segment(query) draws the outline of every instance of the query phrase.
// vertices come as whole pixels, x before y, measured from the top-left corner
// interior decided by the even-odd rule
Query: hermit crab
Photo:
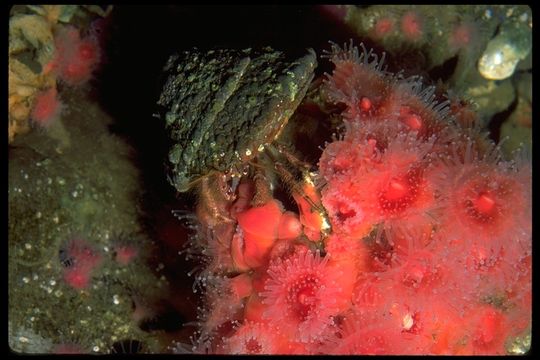
[[[260,49],[250,49],[239,50],[223,49],[204,51],[194,49],[174,54],[168,60],[163,70],[166,79],[158,102],[160,119],[164,122],[170,144],[167,162],[168,182],[180,193],[196,189],[199,195],[197,214],[198,221],[215,231],[220,227],[228,227],[227,234],[232,234],[234,222],[229,213],[231,204],[237,197],[237,187],[242,179],[250,178],[255,185],[253,202],[261,204],[267,199],[278,177],[291,191],[304,198],[323,217],[325,210],[304,193],[304,183],[310,183],[310,166],[297,158],[291,151],[281,144],[276,143],[286,125],[312,84],[317,63],[315,52],[309,48],[306,54],[293,61],[288,61],[283,53],[268,47]]]

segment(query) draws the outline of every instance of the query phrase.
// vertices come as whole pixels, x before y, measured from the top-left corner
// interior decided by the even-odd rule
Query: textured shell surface
[[[160,115],[164,122],[171,145],[168,156],[169,182],[180,192],[187,191],[194,180],[214,172],[239,175],[243,164],[255,157],[260,150],[277,138],[305,94],[313,78],[316,65],[316,56],[313,50],[292,62],[286,60],[283,53],[266,48],[255,50],[251,49],[237,50],[226,49],[203,51],[195,49],[171,55],[164,68],[166,79],[158,103],[161,108]]]

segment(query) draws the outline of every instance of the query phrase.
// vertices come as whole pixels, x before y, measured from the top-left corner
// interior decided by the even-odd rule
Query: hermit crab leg
[[[269,144],[266,148],[266,154],[274,161],[274,169],[291,193],[295,193],[301,196],[310,206],[314,211],[318,213],[322,220],[323,226],[321,230],[324,237],[331,233],[330,221],[328,220],[328,216],[323,206],[314,202],[312,198],[305,193],[304,186],[307,185],[314,187],[314,184],[310,170],[310,166],[296,157],[282,145],[276,144]]]

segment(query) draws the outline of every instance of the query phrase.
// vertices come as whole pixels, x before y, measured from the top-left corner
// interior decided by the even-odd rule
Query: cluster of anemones
[[[46,64],[43,69],[42,76],[55,76],[60,82],[69,86],[82,86],[90,80],[99,63],[101,57],[100,50],[97,40],[94,36],[81,37],[81,33],[77,28],[70,26],[59,27],[55,33],[55,40],[54,44],[55,48],[54,55],[51,61]],[[33,122],[42,127],[47,128],[59,119],[64,106],[59,97],[56,85],[38,93],[36,97],[31,116]]]
[[[336,353],[353,353],[370,347],[356,334],[367,332],[377,324],[385,329],[372,351],[376,353],[426,354],[431,353],[471,353],[502,354],[509,339],[522,333],[530,327],[531,303],[531,167],[521,159],[503,161],[497,147],[474,127],[473,119],[461,119],[468,113],[449,100],[438,101],[434,87],[423,87],[419,77],[406,78],[386,72],[377,57],[363,48],[341,49],[335,45],[329,56],[335,66],[333,74],[327,77],[325,91],[329,101],[345,105],[344,115],[345,131],[341,140],[328,144],[319,162],[323,178],[322,201],[329,214],[331,224],[341,242],[361,241],[364,261],[356,279],[351,314],[347,315],[335,341]],[[358,330],[351,333],[351,326]]]
[[[216,353],[285,354],[504,354],[509,341],[529,331],[531,311],[531,168],[525,160],[502,161],[497,147],[459,117],[469,113],[448,100],[439,102],[434,87],[424,87],[418,77],[406,78],[386,72],[378,58],[364,48],[334,46],[329,56],[335,66],[333,74],[327,76],[323,91],[328,101],[343,104],[344,133],[339,139],[327,145],[319,161],[319,176],[315,184],[306,183],[302,191],[292,194],[298,205],[299,215],[285,210],[281,203],[270,196],[261,197],[252,181],[244,180],[239,184],[236,200],[221,202],[220,216],[227,219],[227,231],[219,231],[219,225],[206,226],[204,240],[213,255],[211,263],[198,279],[205,284],[207,306],[201,319],[201,328],[195,350]]]
[[[343,268],[330,261],[330,256],[321,254],[320,234],[322,223],[321,217],[311,212],[308,199],[310,192],[295,195],[302,210],[300,215],[285,210],[281,202],[273,198],[257,199],[254,181],[244,180],[239,184],[236,199],[223,208],[223,216],[233,221],[234,229],[229,236],[224,236],[230,231],[222,231],[216,223],[211,226],[221,231],[206,231],[203,239],[194,239],[204,242],[210,251],[210,258],[205,269],[198,274],[196,282],[204,287],[206,308],[200,314],[200,332],[194,350],[198,352],[224,353],[281,354],[293,353],[300,354],[315,353],[324,340],[333,336],[335,331],[334,317],[351,304],[341,300],[352,295],[352,282],[348,288],[349,295],[344,296],[343,279],[348,279]],[[317,201],[316,194],[311,192],[311,197]],[[221,264],[215,264],[218,257]],[[311,241],[307,234],[315,239]]]

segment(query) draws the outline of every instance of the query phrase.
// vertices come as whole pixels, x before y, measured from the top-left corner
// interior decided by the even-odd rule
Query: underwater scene
[[[9,9],[8,78],[8,345],[13,354],[208,354],[401,355],[521,355],[530,353],[532,330],[532,9],[525,5],[369,5],[240,6],[106,5],[14,5]]]

